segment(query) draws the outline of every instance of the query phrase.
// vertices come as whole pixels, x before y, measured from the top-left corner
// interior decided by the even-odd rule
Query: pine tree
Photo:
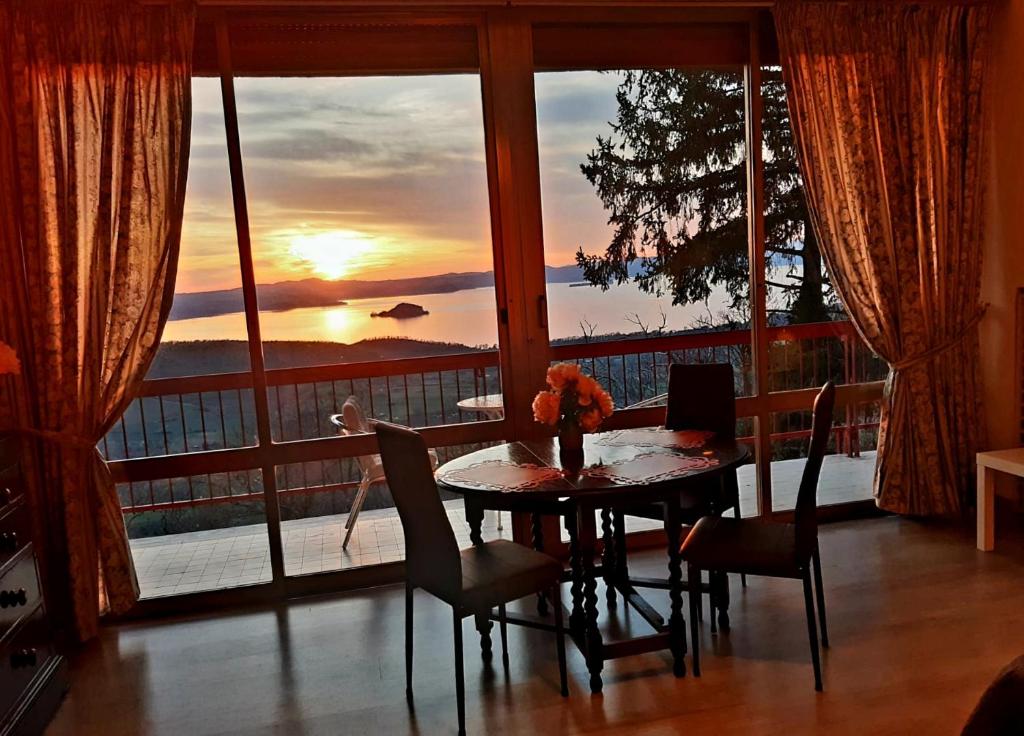
[[[675,305],[706,301],[715,285],[723,285],[731,299],[733,314],[749,314],[749,264],[747,243],[744,96],[743,76],[724,71],[643,70],[623,72],[617,92],[618,111],[609,136],[599,136],[581,171],[598,192],[613,228],[612,240],[602,254],[587,254],[581,246],[576,257],[587,281],[603,287],[632,280],[645,292],[672,295]],[[766,260],[769,284],[789,322],[809,322],[833,319],[837,306],[822,271],[821,256],[808,217],[789,124],[781,72],[767,69],[763,77]]]

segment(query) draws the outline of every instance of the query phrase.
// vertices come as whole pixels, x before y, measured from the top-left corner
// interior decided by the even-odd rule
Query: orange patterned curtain
[[[984,156],[983,83],[990,8],[986,5],[885,2],[813,2],[781,0],[774,12],[793,128],[810,211],[834,286],[864,341],[891,366],[882,411],[874,494],[880,508],[911,515],[954,515],[961,510],[970,488],[975,451],[985,442],[981,416],[978,331],[983,227]]]
[[[172,300],[184,202],[191,115],[190,79],[194,11],[190,5],[145,5],[125,0],[11,0],[0,7],[0,197],[4,214],[0,236],[0,340],[16,347],[23,367],[19,378],[0,382],[0,426],[13,426],[31,439],[30,494],[40,526],[41,560],[48,577],[52,608],[71,617],[65,622],[83,640],[96,634],[102,611],[122,612],[136,603],[138,589],[116,489],[95,447],[135,395],[154,356]]]

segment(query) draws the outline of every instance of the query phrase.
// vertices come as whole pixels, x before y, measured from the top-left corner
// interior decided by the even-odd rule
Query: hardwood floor
[[[751,578],[745,591],[733,580],[731,633],[712,636],[705,621],[702,636],[703,677],[673,678],[668,652],[623,659],[606,665],[604,696],[590,697],[582,656],[570,647],[570,699],[559,697],[554,639],[548,634],[509,627],[511,671],[503,673],[497,650],[493,668],[482,665],[471,622],[465,623],[467,728],[470,734],[538,734],[559,733],[731,735],[770,734],[957,734],[983,688],[1004,664],[1024,651],[1024,534],[1001,530],[995,554],[976,552],[971,530],[886,518],[824,526],[820,534],[832,648],[824,653],[825,693],[814,693],[799,582]],[[455,734],[456,727],[449,607],[423,594],[416,597],[414,711],[405,704],[402,638],[403,591],[396,587],[330,598],[299,600],[277,609],[234,612],[214,617],[154,621],[110,628],[74,660],[72,689],[47,735],[205,734]],[[634,570],[659,575],[664,556],[648,552],[631,557]],[[639,615],[627,615],[620,600],[613,627],[641,626]],[[668,601],[653,599],[664,610]]]

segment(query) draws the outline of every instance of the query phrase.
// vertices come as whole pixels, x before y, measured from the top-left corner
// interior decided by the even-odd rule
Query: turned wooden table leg
[[[594,508],[580,506],[577,515],[577,528],[579,539],[579,557],[582,563],[583,581],[584,633],[586,645],[586,657],[590,678],[590,687],[593,694],[601,693],[603,686],[601,675],[603,667],[603,644],[598,624],[597,594],[596,573],[594,563],[597,537]]]
[[[464,503],[465,513],[467,522],[470,528],[470,539],[473,544],[478,546],[483,544],[482,533],[482,524],[484,516],[484,509],[480,504],[467,497]]]
[[[584,622],[583,605],[583,567],[580,553],[579,538],[576,511],[574,510],[566,515],[565,520],[570,539],[569,543],[571,582],[570,590],[571,594],[571,608],[569,620],[570,629],[574,631],[582,631]]]
[[[541,513],[531,513],[531,520],[532,542],[534,550],[544,552],[543,519]],[[537,610],[539,615],[546,616],[549,610],[546,593],[542,591],[537,594]]]
[[[603,548],[602,553],[602,575],[606,588],[606,598],[609,605],[614,605],[616,601],[616,592],[615,585],[617,581],[616,570],[616,554],[614,532],[612,521],[612,509],[605,508],[601,510]]]
[[[681,523],[678,496],[665,502],[664,523],[668,546],[669,592],[671,606],[669,621],[669,631],[670,647],[673,657],[673,671],[676,677],[683,677],[686,673],[685,656],[687,648],[686,642],[685,621],[682,613],[683,603],[682,564],[680,552]]]

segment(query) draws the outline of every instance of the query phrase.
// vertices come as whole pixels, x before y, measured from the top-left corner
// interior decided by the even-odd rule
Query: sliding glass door
[[[777,68],[772,67],[761,11],[732,9],[530,10],[496,7],[483,12],[372,14],[326,9],[295,15],[227,12],[197,28],[192,156],[176,298],[159,355],[139,397],[102,445],[119,486],[145,598],[254,586],[242,595],[259,599],[397,580],[404,555],[401,531],[368,429],[375,418],[421,430],[440,463],[488,444],[540,436],[529,405],[552,361],[575,361],[610,389],[618,409],[609,426],[648,426],[662,421],[669,363],[728,362],[734,369],[739,435],[754,448],[758,462],[741,470],[741,513],[763,515],[790,509],[814,390],[828,377],[841,382],[834,447],[823,505],[864,499],[867,480],[846,493],[838,485],[870,465],[880,364],[859,344],[830,289],[807,222]],[[488,514],[483,535],[529,541],[529,522]],[[444,499],[458,536],[469,542],[459,499]],[[544,537],[556,539],[554,519]]]

